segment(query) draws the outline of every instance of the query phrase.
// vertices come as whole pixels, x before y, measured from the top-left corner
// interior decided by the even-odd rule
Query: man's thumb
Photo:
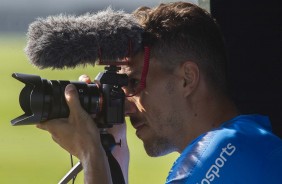
[[[68,105],[70,112],[71,113],[75,113],[81,109],[82,108],[80,103],[78,93],[76,87],[72,84],[68,84],[65,89],[65,95],[66,101]]]

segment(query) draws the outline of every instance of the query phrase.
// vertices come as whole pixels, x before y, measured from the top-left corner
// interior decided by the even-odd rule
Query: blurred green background
[[[10,120],[22,114],[23,113],[19,105],[18,98],[20,92],[24,85],[10,76],[14,72],[39,75],[43,78],[75,81],[82,74],[86,73],[94,78],[103,67],[95,67],[79,68],[64,70],[40,70],[32,66],[28,61],[23,50],[26,43],[26,39],[24,35],[18,34],[4,34],[0,36],[0,117],[0,184],[51,184],[56,183],[70,170],[70,158],[69,154],[57,145],[53,141],[48,133],[38,129],[33,126],[18,126],[14,127],[10,125]],[[129,177],[129,183],[134,184],[148,183],[153,184],[159,184],[164,183],[169,170],[178,154],[172,154],[167,156],[156,158],[151,158],[147,156],[143,148],[143,144],[135,135],[135,131],[128,122],[128,142],[131,155]],[[83,183],[83,175],[79,174],[76,184]]]

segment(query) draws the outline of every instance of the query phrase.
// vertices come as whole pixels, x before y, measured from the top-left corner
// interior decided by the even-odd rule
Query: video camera
[[[65,87],[69,84],[74,84],[78,92],[81,105],[89,114],[95,115],[95,118],[98,128],[109,128],[116,124],[124,123],[124,103],[125,95],[121,87],[128,85],[128,78],[126,74],[117,74],[119,67],[111,65],[112,66],[105,67],[105,71],[98,74],[95,80],[95,83],[88,84],[84,82],[73,82],[62,80],[51,80],[43,79],[39,76],[15,73],[11,76],[26,84],[25,85],[20,94],[19,99],[21,107],[25,113],[21,116],[12,120],[12,125],[23,125],[41,122],[51,119],[60,118],[66,118],[69,114],[69,110],[65,100],[64,91]]]
[[[107,65],[104,72],[99,73],[94,83],[87,84],[83,82],[73,82],[61,80],[51,80],[43,79],[39,76],[17,73],[11,74],[14,78],[24,83],[25,85],[20,94],[19,101],[24,114],[16,118],[11,121],[12,125],[27,125],[42,122],[51,119],[68,117],[69,111],[64,95],[64,89],[70,83],[75,85],[77,89],[82,107],[90,114],[94,114],[99,128],[108,128],[115,124],[123,123],[124,119],[124,105],[125,95],[121,87],[128,85],[128,78],[126,74],[119,74],[120,66],[128,64],[128,58],[135,54],[142,49],[142,39],[143,29],[137,22],[132,14],[127,14],[122,11],[114,11],[109,8],[107,10],[99,12],[96,14],[87,14],[79,16],[71,16],[61,15],[48,17],[45,19],[39,18],[29,26],[28,34],[28,42],[25,51],[31,63],[41,69],[48,68],[58,69],[73,68],[79,65],[96,65],[98,60],[98,65]]]

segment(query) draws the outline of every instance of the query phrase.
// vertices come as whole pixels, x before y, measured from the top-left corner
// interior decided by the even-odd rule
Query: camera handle
[[[113,184],[125,184],[125,182],[121,168],[119,164],[112,154],[111,152],[115,145],[121,145],[121,142],[117,143],[115,141],[114,137],[105,130],[107,129],[101,129],[100,135],[102,144],[107,156],[110,168]],[[58,184],[66,184],[71,180],[83,169],[81,163],[79,162],[74,166],[73,166],[71,170],[60,180]]]

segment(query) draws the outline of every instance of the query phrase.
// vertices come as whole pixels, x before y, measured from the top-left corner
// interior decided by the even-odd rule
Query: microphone
[[[81,16],[67,15],[62,14],[45,18],[39,18],[29,25],[27,36],[28,41],[25,50],[30,62],[37,67],[41,69],[48,68],[56,69],[73,68],[79,65],[95,65],[95,63],[102,64],[104,63],[114,65],[136,53],[142,48],[142,35],[144,31],[142,27],[138,23],[134,16],[123,11],[115,11],[108,7],[107,9],[96,13],[87,13]]]

